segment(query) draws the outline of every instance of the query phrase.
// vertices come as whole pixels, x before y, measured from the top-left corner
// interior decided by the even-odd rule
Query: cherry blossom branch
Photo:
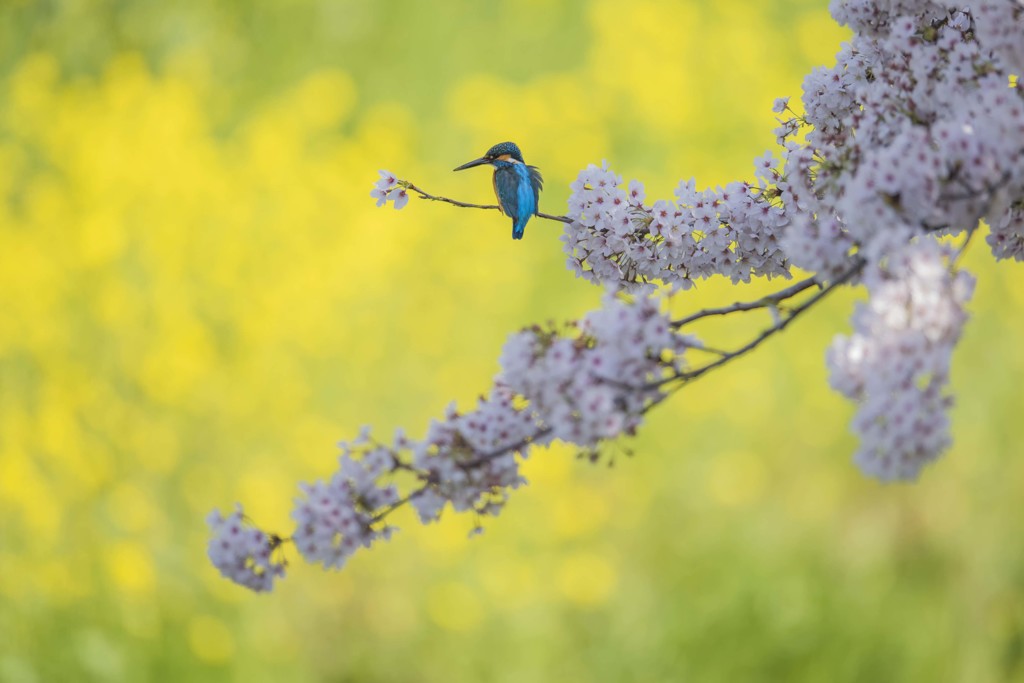
[[[638,411],[643,416],[675,392],[696,379],[741,357],[752,351],[768,339],[783,330],[804,312],[823,300],[830,292],[854,278],[863,268],[866,262],[859,257],[848,270],[823,287],[820,291],[792,310],[771,327],[764,330],[748,343],[732,352],[727,352],[699,347],[692,348],[718,354],[720,358],[693,371],[680,373],[657,382],[638,387],[611,380],[605,381],[622,389],[639,393],[662,389],[665,385],[678,380],[683,381],[668,391],[662,391]],[[768,307],[791,298],[817,284],[813,276],[776,293],[750,303],[738,302],[732,306],[719,309],[708,309],[672,325],[681,326],[703,317]],[[540,426],[531,434],[513,444],[478,455],[470,460],[457,462],[455,467],[466,473],[483,468],[496,459],[516,453],[523,453],[533,445],[552,435],[552,428]],[[426,494],[430,488],[438,483],[433,476],[410,467],[405,467],[411,471],[415,471],[424,484],[407,495],[377,512],[371,519],[371,524],[381,522],[393,512],[418,497]],[[497,486],[491,493],[498,493]]]
[[[824,286],[817,293],[795,308],[771,327],[763,331],[745,345],[731,352],[709,350],[722,356],[715,361],[689,372],[680,373],[655,383],[639,387],[634,387],[611,380],[607,382],[623,389],[641,392],[659,388],[674,381],[684,380],[668,392],[661,393],[639,410],[640,414],[645,414],[688,383],[752,351],[768,339],[783,330],[804,312],[821,301],[836,288],[847,283],[861,272],[866,262],[859,257],[848,270]],[[707,316],[767,307],[788,299],[818,284],[814,278],[808,278],[792,286],[756,301],[747,303],[739,302],[726,309],[709,309],[681,321],[679,325]],[[480,454],[470,460],[458,462],[456,466],[465,473],[482,467],[500,457],[523,452],[539,441],[551,435],[551,427],[539,427],[535,432],[513,444],[488,452]],[[427,482],[400,500],[382,510],[373,519],[374,523],[381,521],[389,514],[427,491],[435,482],[427,475],[421,473],[420,478]],[[707,350],[700,347],[692,347],[697,350]]]

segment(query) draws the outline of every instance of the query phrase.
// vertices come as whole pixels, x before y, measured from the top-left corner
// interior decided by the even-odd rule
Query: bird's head
[[[525,163],[521,152],[518,146],[512,142],[502,142],[493,146],[481,157],[466,163],[454,169],[456,171],[462,170],[476,166],[485,164],[489,164],[499,160],[513,160],[520,163]]]

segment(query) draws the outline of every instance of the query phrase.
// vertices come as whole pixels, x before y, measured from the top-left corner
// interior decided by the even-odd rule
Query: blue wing
[[[543,179],[539,169],[535,166],[526,166],[529,176],[530,183],[533,189],[535,213],[539,210],[539,194],[543,187]]]

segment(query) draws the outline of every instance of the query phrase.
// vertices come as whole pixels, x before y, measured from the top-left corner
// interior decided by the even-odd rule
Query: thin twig
[[[538,429],[535,433],[510,446],[499,449],[488,453],[482,454],[468,461],[457,463],[457,466],[464,470],[473,468],[486,463],[494,459],[510,453],[523,450],[542,438],[548,436],[553,430],[549,427],[544,427]]]
[[[720,349],[704,346],[692,346],[690,347],[686,347],[690,350],[698,351],[708,353],[714,355],[723,356],[728,355],[729,352]]]
[[[968,228],[963,244],[959,247],[953,256],[951,265],[955,267],[959,262],[961,258],[964,254],[974,235],[977,232],[979,224],[975,223],[972,227]]]
[[[781,319],[774,325],[764,330],[755,338],[743,346],[706,365],[691,371],[678,373],[673,376],[640,388],[645,389],[656,388],[673,381],[684,380],[680,386],[688,383],[721,366],[752,351],[769,338],[782,331],[798,316],[821,300],[837,287],[847,282],[858,274],[863,268],[867,261],[859,257],[854,265],[802,304],[792,309],[786,317]],[[805,281],[797,284],[802,285]]]
[[[432,195],[426,192],[413,184],[409,183],[407,189],[416,193],[423,199],[448,203],[461,208],[472,208],[488,210],[500,210],[499,205],[483,205],[463,202],[445,197]]]
[[[423,494],[426,490],[428,486],[424,485],[408,494],[408,495],[389,505],[382,509],[369,520],[369,524],[374,524],[384,519],[385,517],[406,504],[416,497]]]
[[[569,218],[568,216],[564,216],[548,214],[541,212],[537,212],[535,215],[540,218],[564,223],[569,224],[573,223],[573,219]]]
[[[408,190],[416,193],[423,199],[447,203],[462,208],[471,208],[487,210],[501,210],[498,205],[485,205],[469,203],[451,199],[446,197],[433,195],[425,191],[411,183],[404,184]],[[572,219],[566,216],[553,215],[540,212],[538,212],[534,215],[544,219],[565,223],[573,223]]]
[[[727,315],[735,312],[755,310],[775,306],[817,284],[815,277],[809,277],[784,289],[751,302],[736,302],[728,306],[704,309],[695,313],[672,322],[673,327],[680,328],[697,320],[712,316]]]

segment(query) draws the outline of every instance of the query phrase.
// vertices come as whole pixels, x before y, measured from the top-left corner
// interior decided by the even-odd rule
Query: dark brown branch
[[[491,460],[502,456],[512,452],[521,451],[527,448],[539,439],[549,435],[552,431],[550,427],[543,427],[533,434],[517,443],[499,450],[479,455],[475,458],[458,464],[457,466],[464,470],[473,468],[481,465]]]
[[[369,520],[369,524],[374,524],[382,520],[396,510],[402,507],[418,496],[423,494],[427,487],[423,486],[411,492],[406,496],[391,504],[383,508]]]
[[[809,277],[784,289],[751,302],[736,302],[732,305],[714,308],[707,308],[672,322],[673,327],[680,328],[697,320],[708,317],[726,315],[736,312],[754,310],[776,306],[780,303],[808,289],[816,284],[815,277]]]
[[[445,197],[432,195],[411,183],[404,181],[400,181],[408,190],[416,193],[423,199],[447,203],[462,208],[471,208],[487,210],[500,210],[500,207],[496,205],[485,205],[463,202]],[[540,218],[565,223],[573,223],[572,219],[566,216],[561,216],[548,214],[541,212],[535,214]]]
[[[963,244],[958,248],[953,257],[952,262],[954,266],[958,263],[964,254],[973,237],[978,230],[979,224],[977,222],[970,227],[967,231]]]
[[[791,310],[787,316],[781,319],[774,325],[764,330],[755,338],[743,346],[702,367],[686,372],[682,372],[643,388],[655,388],[674,381],[683,380],[677,389],[713,370],[752,351],[769,338],[782,331],[797,317],[821,300],[837,287],[844,284],[860,273],[866,263],[862,258],[858,258],[853,266],[825,286],[821,290],[801,304]],[[810,286],[805,279],[791,289],[801,286],[800,292]]]

